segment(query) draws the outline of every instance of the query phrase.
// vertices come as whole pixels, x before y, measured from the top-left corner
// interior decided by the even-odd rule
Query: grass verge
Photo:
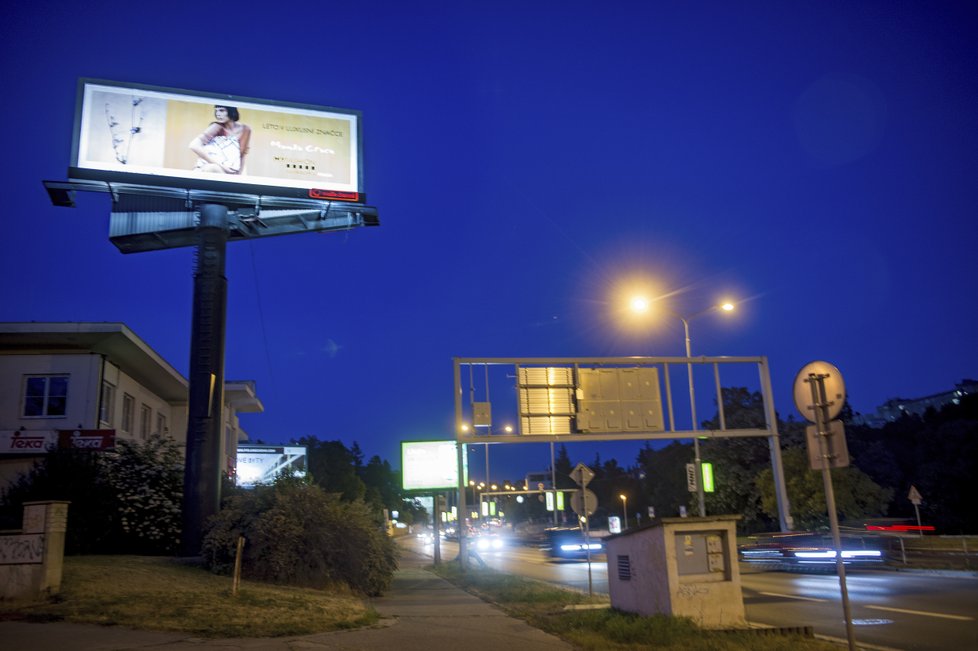
[[[231,580],[174,558],[126,556],[66,556],[61,592],[45,601],[0,601],[0,618],[39,621],[62,621],[124,626],[137,629],[184,632],[203,637],[268,637],[306,634],[359,627],[375,623],[379,616],[359,598],[344,587],[315,590],[242,581],[237,597],[231,595]]]
[[[508,613],[523,619],[533,626],[562,638],[578,648],[586,650],[637,651],[644,650],[669,651],[837,651],[838,647],[828,642],[800,636],[764,635],[749,631],[739,632],[713,631],[698,627],[688,618],[661,616],[644,617],[613,610],[606,599],[595,598],[548,584],[487,569],[470,569],[463,574],[455,563],[446,563],[433,568],[436,573],[472,593],[503,608]]]

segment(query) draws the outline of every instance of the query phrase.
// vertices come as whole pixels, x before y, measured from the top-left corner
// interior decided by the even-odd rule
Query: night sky
[[[452,357],[683,355],[683,326],[672,318],[637,333],[614,321],[622,281],[645,277],[672,311],[691,315],[726,297],[739,302],[732,316],[706,315],[691,322],[693,354],[769,357],[778,413],[792,415],[791,382],[804,363],[821,358],[841,369],[853,408],[868,413],[888,398],[935,394],[978,374],[975,285],[978,214],[978,5],[974,2],[863,2],[757,3],[555,2],[158,3],[13,1],[0,24],[5,139],[0,321],[122,321],[185,375],[188,369],[193,249],[123,255],[108,241],[109,198],[103,194],[80,195],[77,209],[53,208],[41,182],[67,178],[77,78],[87,77],[362,110],[367,201],[380,210],[380,228],[273,238],[229,245],[227,378],[255,380],[266,412],[242,420],[252,438],[275,443],[306,435],[352,442],[399,465],[399,441],[453,436]],[[539,460],[512,461],[512,477],[549,464],[541,447]],[[608,454],[628,466],[635,455],[613,446]]]

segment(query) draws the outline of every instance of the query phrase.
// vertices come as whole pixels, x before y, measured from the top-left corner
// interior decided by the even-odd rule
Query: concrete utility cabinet
[[[690,617],[703,627],[722,628],[745,626],[745,615],[737,556],[735,523],[741,516],[716,516],[700,518],[662,518],[642,527],[606,538],[609,590],[612,608],[647,616],[658,614]]]

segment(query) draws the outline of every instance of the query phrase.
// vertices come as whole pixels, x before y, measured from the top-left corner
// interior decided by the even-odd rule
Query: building
[[[955,385],[954,389],[927,396],[915,398],[892,398],[877,407],[875,414],[859,415],[855,423],[875,427],[881,427],[888,422],[893,422],[905,415],[923,416],[926,411],[931,408],[937,411],[950,404],[959,404],[964,396],[978,393],[978,381],[971,379],[964,379]]]
[[[157,432],[169,437],[185,450],[189,382],[124,324],[118,323],[0,323],[0,488],[30,468],[35,459],[57,446],[107,448],[117,439],[140,441]],[[249,438],[239,425],[238,413],[264,411],[251,381],[230,381],[225,383],[224,471],[233,468],[237,442]]]

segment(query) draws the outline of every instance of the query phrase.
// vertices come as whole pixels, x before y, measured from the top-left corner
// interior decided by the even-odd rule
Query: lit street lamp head
[[[648,312],[650,308],[650,301],[646,298],[642,296],[635,296],[630,299],[630,309],[634,312],[639,314]]]

